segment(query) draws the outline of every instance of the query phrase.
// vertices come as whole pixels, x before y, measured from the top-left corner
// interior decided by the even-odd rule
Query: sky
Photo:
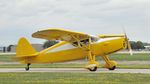
[[[42,43],[46,40],[37,39],[31,37],[32,33],[33,33],[39,30],[49,28],[63,28],[75,31],[83,32],[89,34],[95,35],[100,34],[118,34],[123,33],[123,26],[129,38],[132,40],[138,41],[139,40],[145,42],[150,42],[150,33],[149,35],[150,29],[150,0],[0,0],[0,46],[7,46],[11,44],[17,44],[19,38],[21,37],[25,37],[32,43]]]

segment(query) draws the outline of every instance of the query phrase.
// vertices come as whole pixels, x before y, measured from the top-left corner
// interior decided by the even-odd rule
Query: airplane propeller
[[[128,50],[131,56],[132,54],[133,56],[133,54],[130,42],[129,43],[129,38],[127,36],[126,32],[124,32],[125,36],[126,42],[128,49]]]

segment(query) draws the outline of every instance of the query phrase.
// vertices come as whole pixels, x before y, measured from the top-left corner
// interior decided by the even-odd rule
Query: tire
[[[29,71],[29,67],[26,67],[25,70],[28,71]]]
[[[89,71],[94,72],[97,70],[97,67],[92,68],[94,69],[89,68],[88,67]]]
[[[30,67],[28,67],[32,64],[31,63],[27,63],[27,67],[24,68],[26,69],[24,70],[29,71]]]
[[[116,68],[116,66],[111,67],[113,68],[107,68],[110,70],[115,70]]]

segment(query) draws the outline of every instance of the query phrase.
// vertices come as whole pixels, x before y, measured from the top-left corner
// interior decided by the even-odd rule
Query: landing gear
[[[110,61],[108,62],[109,64],[106,63],[104,66],[106,68],[110,70],[115,70],[116,68],[117,63],[114,61]]]
[[[110,70],[115,70],[117,65],[117,62],[113,61],[110,61],[108,57],[106,56],[102,56],[102,57],[106,63],[104,66],[106,68]]]
[[[100,64],[96,61],[95,60],[95,56],[90,50],[89,48],[88,55],[88,59],[89,61],[87,66],[86,67],[88,70],[93,72],[96,71]]]
[[[90,71],[96,71],[99,66],[99,63],[95,61],[95,53],[93,53],[91,46],[92,41],[90,36],[85,43],[84,41],[83,43],[79,41],[78,44],[80,47],[85,46],[86,50],[85,48],[86,52],[88,52],[87,59],[88,59],[88,63],[86,67],[84,67]]]
[[[29,64],[28,62],[27,67],[24,68],[26,69],[24,70],[29,71],[30,67],[28,67],[32,64],[30,62]]]
[[[98,67],[100,64],[98,62],[94,61],[90,61],[86,67],[86,69],[87,69],[92,72],[96,71]]]

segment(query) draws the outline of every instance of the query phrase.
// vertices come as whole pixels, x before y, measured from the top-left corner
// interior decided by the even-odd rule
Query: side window
[[[78,46],[78,42],[73,42],[72,45],[77,47]]]
[[[89,43],[89,39],[87,39],[79,41],[86,45],[90,44]]]
[[[88,45],[89,43],[89,39],[87,39],[79,41],[83,44],[79,44],[81,45],[80,46],[83,46],[84,43],[84,45]],[[73,42],[72,45],[78,47],[79,45],[78,42]]]
[[[84,43],[84,45],[88,45],[89,43],[89,39],[87,39],[79,41],[82,43],[81,45],[82,47]],[[98,41],[99,39],[100,38],[94,37],[91,36],[91,41],[94,42]],[[75,42],[73,42],[72,45],[78,47],[79,45],[77,41]]]

